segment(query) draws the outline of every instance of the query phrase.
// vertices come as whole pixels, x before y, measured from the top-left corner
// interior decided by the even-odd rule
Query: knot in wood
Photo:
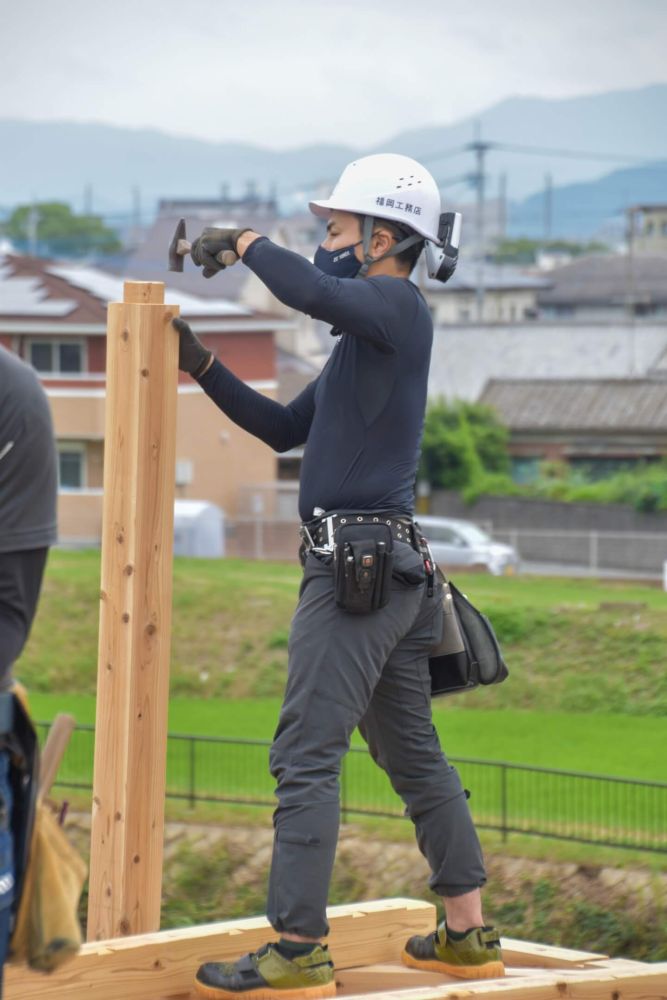
[[[130,617],[129,613],[125,612],[122,616],[122,621],[125,623],[129,622],[130,618]]]

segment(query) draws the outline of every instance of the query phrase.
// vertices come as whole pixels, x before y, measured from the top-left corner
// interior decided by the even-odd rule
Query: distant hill
[[[265,194],[273,184],[287,206],[303,205],[308,191],[319,182],[327,187],[350,158],[381,149],[422,157],[440,181],[470,173],[474,164],[469,151],[436,157],[442,151],[459,149],[472,139],[476,122],[481,124],[482,138],[502,143],[623,154],[645,161],[667,160],[667,138],[663,129],[667,110],[667,85],[662,84],[639,89],[557,100],[515,96],[454,124],[401,132],[374,149],[362,150],[339,144],[317,144],[281,152],[249,144],[209,142],[150,130],[135,130],[94,123],[0,120],[0,207],[5,209],[30,199],[64,199],[81,209],[86,185],[92,185],[93,209],[108,215],[131,212],[132,187],[140,187],[143,212],[151,214],[159,197],[215,197],[225,183],[237,194],[251,180]],[[492,149],[487,159],[489,197],[496,196],[500,174],[507,173],[509,198],[519,201],[541,189],[546,171],[552,174],[554,186],[577,184],[605,176],[615,163],[562,157],[547,153],[537,155]],[[467,199],[471,190],[463,184],[446,188],[456,202]]]
[[[617,170],[595,181],[568,185],[552,189],[552,236],[579,239],[608,235],[614,232],[621,236],[625,227],[624,210],[631,204],[667,202],[667,159],[646,166]],[[509,235],[542,238],[544,234],[544,193],[538,193],[510,207],[508,214],[508,231]]]

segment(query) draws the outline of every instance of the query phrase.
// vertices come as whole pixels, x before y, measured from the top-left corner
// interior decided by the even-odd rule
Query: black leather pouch
[[[335,598],[337,606],[351,614],[367,614],[385,606],[389,601],[393,559],[393,541],[389,526],[381,524],[351,524],[338,526],[334,540],[334,562]]]

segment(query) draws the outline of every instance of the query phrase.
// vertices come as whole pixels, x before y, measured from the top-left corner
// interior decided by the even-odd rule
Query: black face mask
[[[338,278],[355,278],[362,265],[355,255],[354,249],[364,241],[358,241],[357,243],[335,250],[327,250],[320,245],[317,249],[314,256],[314,265],[328,275]]]

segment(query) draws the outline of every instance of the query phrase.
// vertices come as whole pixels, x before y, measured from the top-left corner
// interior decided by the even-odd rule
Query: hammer
[[[190,252],[192,244],[185,239],[186,233],[185,219],[181,218],[179,221],[170,244],[168,258],[169,262],[168,267],[169,271],[183,272],[183,258]],[[226,266],[230,266],[237,262],[239,258],[235,252],[231,250],[223,250],[218,253],[215,258],[218,262]]]

